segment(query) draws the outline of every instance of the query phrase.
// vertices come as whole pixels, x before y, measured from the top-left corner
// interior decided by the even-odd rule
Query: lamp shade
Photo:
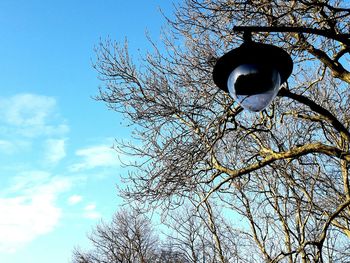
[[[213,71],[213,80],[216,85],[225,92],[229,92],[232,97],[245,108],[252,111],[260,111],[267,107],[277,94],[281,84],[285,82],[291,74],[293,67],[293,61],[287,52],[280,48],[272,45],[257,43],[249,41],[244,43],[239,47],[230,51],[221,57],[217,62]]]

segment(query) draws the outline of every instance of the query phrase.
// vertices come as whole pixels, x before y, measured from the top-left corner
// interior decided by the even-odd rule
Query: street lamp
[[[258,112],[266,108],[276,96],[280,87],[288,78],[292,72],[293,66],[293,62],[290,56],[287,52],[280,48],[272,45],[253,42],[251,39],[251,33],[247,30],[244,34],[244,43],[239,47],[230,51],[219,58],[213,70],[213,79],[215,84],[224,91],[229,93],[242,107],[251,111]]]

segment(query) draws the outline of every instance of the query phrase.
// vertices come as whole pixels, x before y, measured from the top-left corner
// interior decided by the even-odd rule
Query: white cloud
[[[85,206],[84,210],[89,211],[95,210],[96,209],[96,205],[94,203],[90,203],[92,204],[87,204],[89,205]]]
[[[102,217],[100,213],[96,211],[88,211],[84,213],[84,217],[90,219],[98,219]]]
[[[84,209],[85,210],[83,215],[85,218],[92,219],[96,219],[101,218],[101,214],[100,213],[96,211],[96,205],[93,203],[89,203],[91,204],[86,205]]]
[[[46,150],[46,154],[45,159],[51,164],[56,164],[66,156],[65,145],[65,140],[63,139],[48,139],[50,140],[46,140],[46,144],[45,146]]]
[[[56,206],[56,200],[59,194],[70,189],[71,182],[68,178],[51,176],[49,173],[38,171],[33,172],[29,172],[15,178],[12,186],[4,191],[0,198],[0,251],[7,252],[14,252],[19,248],[39,236],[51,232],[57,224],[61,216],[61,209]]]
[[[9,140],[0,140],[0,154],[11,155],[28,151],[31,147],[32,143],[31,141],[14,138],[15,139]],[[1,133],[0,131],[0,135],[1,137]]]
[[[55,119],[57,122],[58,116],[56,110],[56,100],[52,97],[30,94],[18,94],[12,97],[0,98],[0,121],[2,124],[1,131],[8,134],[15,133],[27,137],[36,137],[42,135],[58,135],[65,134],[69,129],[67,125],[63,123],[54,123]]]
[[[14,143],[11,142],[6,140],[0,140],[0,152],[6,154],[10,154],[14,153],[15,149],[15,147]]]
[[[5,117],[8,123],[18,126],[40,126],[44,125],[47,117],[52,113],[55,106],[56,106],[56,102],[54,98],[44,96],[40,96],[31,94],[20,94],[13,97],[7,100],[7,110],[5,113]]]
[[[96,168],[97,167],[109,167],[119,165],[120,163],[117,158],[116,152],[108,146],[104,145],[99,145],[101,146],[95,146],[82,149],[76,151],[76,155],[82,160],[79,162],[74,164],[70,167],[72,171],[78,171]]]
[[[69,197],[68,200],[68,204],[70,205],[74,205],[80,203],[82,200],[83,199],[82,196],[78,195],[73,195]]]

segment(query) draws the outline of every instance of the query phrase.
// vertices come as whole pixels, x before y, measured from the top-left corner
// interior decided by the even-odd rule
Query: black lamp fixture
[[[251,31],[244,31],[244,43],[239,47],[230,51],[219,58],[213,70],[213,79],[215,84],[222,90],[229,93],[242,107],[251,111],[256,112],[264,110],[276,96],[280,87],[288,78],[292,74],[293,62],[289,54],[282,49],[273,45],[253,42],[251,39]]]

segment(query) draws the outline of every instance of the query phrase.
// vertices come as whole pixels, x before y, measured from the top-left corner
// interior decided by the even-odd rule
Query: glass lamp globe
[[[265,65],[253,64],[244,64],[235,68],[230,74],[227,81],[227,87],[230,94],[242,107],[251,111],[258,112],[264,110],[276,96],[279,90],[281,83],[281,77],[277,69]]]

